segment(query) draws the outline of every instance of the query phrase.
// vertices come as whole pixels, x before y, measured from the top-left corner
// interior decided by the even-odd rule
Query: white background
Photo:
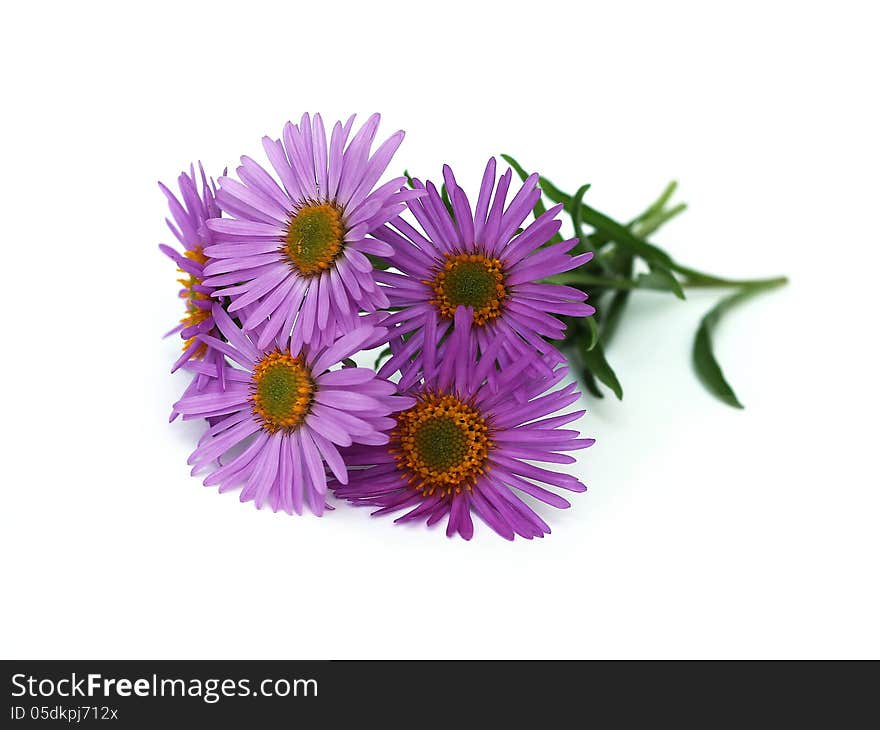
[[[871,3],[532,3],[520,10],[511,3],[222,3],[8,3],[1,12],[2,115],[3,423],[0,655],[7,658],[674,657],[879,657],[876,294],[878,275],[878,23]],[[489,154],[510,152],[570,190],[589,180],[592,205],[622,218],[635,214],[674,176],[691,209],[655,239],[686,264],[732,276],[791,275],[790,287],[755,300],[730,317],[717,335],[719,356],[747,409],[736,412],[707,396],[689,370],[692,331],[716,295],[696,294],[685,304],[661,295],[638,295],[609,355],[624,384],[624,402],[587,400],[582,429],[599,440],[576,467],[591,487],[567,512],[544,511],[554,530],[545,540],[506,542],[482,526],[470,544],[421,527],[402,528],[345,505],[325,518],[276,516],[200,486],[184,464],[200,429],[194,424],[166,424],[169,407],[185,382],[166,373],[179,343],[159,338],[179,317],[173,267],[155,248],[166,236],[164,200],[155,186],[198,158],[215,173],[244,153],[261,157],[260,138],[306,110],[336,117],[382,111],[384,132],[409,131],[394,165],[436,178],[445,160],[472,189]]]

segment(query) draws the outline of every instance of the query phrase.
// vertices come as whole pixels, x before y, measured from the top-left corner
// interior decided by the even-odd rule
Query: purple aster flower
[[[407,510],[396,522],[423,521],[430,525],[447,517],[447,535],[473,536],[472,512],[508,540],[518,534],[528,539],[550,533],[548,525],[516,493],[521,492],[556,508],[567,508],[569,503],[544,485],[581,493],[587,488],[573,476],[537,466],[533,463],[570,464],[576,460],[565,453],[590,446],[594,439],[581,439],[578,431],[560,427],[579,418],[584,410],[553,415],[576,401],[580,396],[574,384],[551,390],[568,373],[565,367],[553,367],[549,376],[529,376],[530,364],[525,357],[506,366],[491,385],[487,378],[503,340],[497,338],[480,360],[476,356],[473,309],[459,306],[455,315],[455,327],[442,359],[433,344],[426,345],[423,378],[408,392],[416,404],[396,415],[389,444],[352,447],[344,452],[347,465],[358,467],[349,471],[349,484],[334,487],[336,495],[356,504],[379,506],[376,515]]]
[[[344,482],[348,476],[338,448],[358,444],[379,445],[388,442],[387,430],[395,423],[388,415],[413,403],[410,398],[398,396],[396,386],[364,368],[329,369],[351,355],[388,337],[385,329],[362,324],[325,347],[307,345],[294,348],[280,336],[269,347],[259,347],[253,334],[243,333],[218,303],[212,313],[225,342],[211,335],[199,335],[200,340],[223,354],[236,365],[225,363],[222,370],[226,388],[187,394],[174,406],[186,419],[201,418],[214,419],[189,459],[194,474],[207,466],[211,471],[204,481],[205,486],[218,485],[221,493],[242,485],[241,502],[253,500],[258,509],[268,503],[272,509],[301,514],[305,503],[318,516],[324,511],[327,486],[325,464],[337,479]],[[187,366],[199,374],[212,375],[210,366],[195,361]]]
[[[173,220],[166,218],[166,223],[183,248],[182,252],[165,244],[159,244],[160,250],[175,262],[182,277],[178,280],[182,287],[178,295],[185,301],[185,314],[178,325],[165,335],[179,333],[184,342],[182,354],[172,367],[172,373],[186,362],[194,358],[200,359],[208,354],[206,345],[198,340],[198,335],[214,331],[212,313],[212,288],[204,284],[204,267],[208,260],[205,249],[211,243],[211,234],[205,224],[210,219],[219,217],[221,213],[215,200],[216,190],[213,180],[208,180],[199,162],[201,193],[198,188],[194,167],[190,166],[189,174],[183,172],[178,176],[179,198],[160,181],[159,186],[166,197]]]
[[[367,235],[402,211],[405,201],[419,192],[401,189],[405,180],[402,176],[375,187],[405,135],[399,130],[370,154],[380,117],[373,114],[347,144],[355,117],[334,126],[328,140],[321,116],[304,114],[299,125],[287,122],[281,140],[263,139],[264,149],[282,185],[251,158],[244,156],[237,171],[240,182],[228,177],[221,178],[218,199],[224,211],[233,217],[210,221],[216,242],[205,250],[213,260],[207,267],[208,284],[219,288],[216,294],[233,297],[230,314],[255,303],[242,327],[248,331],[269,320],[260,335],[259,345],[264,346],[279,334],[294,332],[302,342],[320,345],[330,343],[339,333],[352,329],[360,309],[370,312],[388,305],[387,299],[375,282],[373,267],[366,254],[388,256],[393,252],[388,245]]]
[[[159,244],[160,250],[175,262],[182,277],[178,281],[182,286],[179,295],[185,302],[185,314],[178,325],[164,336],[179,333],[183,341],[183,352],[170,370],[174,372],[187,362],[197,358],[211,364],[214,374],[218,374],[223,360],[222,354],[210,349],[198,339],[199,334],[216,333],[212,312],[212,288],[204,284],[204,267],[208,259],[203,250],[211,242],[211,234],[205,225],[206,221],[221,215],[215,200],[216,190],[213,180],[206,177],[203,167],[199,162],[200,192],[194,167],[190,166],[189,174],[182,172],[178,178],[179,198],[160,181],[159,186],[166,197],[173,220],[166,218],[166,223],[184,250],[179,251],[165,244]],[[190,394],[207,388],[212,379],[208,374],[196,373],[184,393]],[[173,408],[168,420],[173,421],[179,414]]]
[[[507,206],[506,201],[512,175],[509,169],[495,185],[496,161],[491,157],[486,167],[474,210],[464,191],[457,183],[449,166],[443,166],[443,177],[453,213],[448,210],[434,184],[413,180],[414,188],[426,194],[407,203],[421,230],[399,217],[373,234],[395,250],[391,263],[400,271],[379,271],[375,277],[382,282],[392,308],[401,309],[385,322],[398,328],[391,347],[394,354],[382,370],[383,375],[406,370],[414,377],[419,373],[426,328],[442,339],[451,330],[458,305],[473,308],[472,335],[480,353],[486,352],[497,337],[504,340],[496,355],[500,366],[524,358],[538,365],[546,361],[560,363],[565,359],[546,339],[563,339],[565,324],[552,315],[589,316],[596,310],[585,302],[587,294],[567,286],[540,283],[542,279],[577,267],[591,259],[592,252],[573,257],[567,254],[579,241],[575,238],[547,246],[562,224],[556,216],[563,206],[558,204],[522,228],[541,195],[537,173],[530,176]],[[406,367],[411,360],[417,368]],[[533,353],[548,357],[531,357]]]

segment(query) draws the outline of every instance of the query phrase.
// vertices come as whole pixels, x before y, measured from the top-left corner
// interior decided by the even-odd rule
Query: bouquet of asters
[[[461,186],[447,165],[435,183],[405,174],[382,181],[405,135],[400,130],[377,146],[378,114],[356,129],[354,117],[327,128],[320,115],[303,115],[298,124],[286,123],[279,139],[262,139],[268,166],[243,156],[233,176],[224,173],[215,181],[198,165],[179,175],[176,192],[160,183],[172,215],[166,220],[179,245],[159,245],[179,270],[185,315],[171,333],[182,337],[182,353],[171,369],[189,371],[191,379],[170,416],[204,420],[205,430],[189,459],[194,474],[204,472],[204,485],[239,491],[240,501],[289,513],[323,515],[330,492],[342,502],[373,507],[375,515],[397,513],[396,522],[446,523],[446,535],[474,536],[474,515],[505,539],[543,537],[551,529],[533,507],[536,501],[561,509],[571,505],[558,491],[583,492],[586,485],[563,469],[577,452],[595,443],[572,426],[582,419],[580,383],[596,398],[605,386],[622,399],[621,384],[605,356],[605,346],[621,323],[628,298],[639,289],[663,290],[683,299],[688,286],[734,289],[702,319],[693,343],[693,365],[706,388],[725,403],[741,408],[712,351],[712,330],[726,310],[748,297],[786,282],[784,278],[734,281],[686,268],[646,239],[685,207],[670,204],[674,183],[642,215],[622,224],[585,203],[586,184],[570,196],[504,154],[505,170],[491,157],[477,186]],[[355,355],[379,348],[374,367],[357,366]],[[571,228],[563,235],[563,215]]]

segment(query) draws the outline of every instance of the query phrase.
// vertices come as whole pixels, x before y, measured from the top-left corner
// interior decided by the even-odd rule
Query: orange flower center
[[[400,470],[407,474],[409,483],[427,497],[438,491],[446,496],[472,489],[478,477],[485,472],[489,450],[492,446],[487,425],[484,419],[474,407],[455,396],[436,393],[421,394],[414,406],[398,415],[397,424],[391,434],[390,448]]]
[[[304,276],[313,276],[329,268],[342,251],[346,231],[341,208],[332,202],[316,203],[305,204],[294,212],[289,222],[282,249],[296,269]]]
[[[477,325],[483,325],[501,314],[503,301],[506,295],[502,262],[496,258],[490,258],[480,254],[446,254],[446,261],[442,269],[437,272],[433,281],[424,282],[431,286],[436,296],[430,302],[439,309],[441,316],[452,319],[458,306],[462,305],[474,307],[473,322]]]
[[[210,301],[210,297],[206,294],[196,291],[195,287],[202,285],[201,279],[178,268],[179,273],[186,275],[186,278],[177,279],[183,288],[179,296],[185,300],[186,315],[179,321],[187,327],[195,326],[206,320],[211,314],[210,307],[206,308],[196,305],[196,301]],[[204,266],[208,259],[200,245],[194,249],[185,251],[184,256]],[[201,343],[191,357],[198,358],[203,357],[207,349],[206,345]],[[184,341],[183,350],[187,350],[196,340],[196,335]]]
[[[276,350],[264,356],[255,366],[252,378],[251,397],[253,413],[261,420],[264,430],[273,433],[280,430],[292,430],[301,424],[307,414],[312,401],[315,386],[307,366],[301,357],[292,357],[289,351]]]

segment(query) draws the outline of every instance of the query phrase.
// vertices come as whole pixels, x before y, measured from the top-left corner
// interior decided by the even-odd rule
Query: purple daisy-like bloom
[[[355,446],[344,451],[347,465],[358,467],[349,471],[349,484],[334,487],[336,495],[355,504],[378,506],[377,515],[408,509],[396,522],[423,521],[430,525],[447,517],[447,536],[458,534],[469,540],[473,532],[472,512],[508,540],[517,534],[528,539],[549,534],[550,529],[541,517],[517,495],[519,491],[556,508],[568,508],[569,502],[543,485],[579,492],[587,488],[573,476],[537,466],[533,463],[570,464],[576,460],[565,453],[592,445],[593,439],[581,439],[578,430],[559,428],[579,418],[584,410],[552,415],[574,403],[580,396],[574,383],[551,391],[567,373],[567,369],[546,363],[551,375],[529,376],[532,367],[526,357],[504,367],[492,383],[487,382],[503,339],[494,340],[479,360],[472,335],[474,309],[461,306],[456,309],[454,329],[442,358],[432,339],[426,346],[422,378],[408,393],[416,404],[397,414],[388,445]]]
[[[510,202],[505,205],[513,173],[508,168],[495,185],[496,163],[492,157],[487,164],[474,210],[448,165],[443,167],[443,176],[452,211],[448,210],[434,184],[413,180],[413,187],[425,194],[408,202],[408,208],[421,227],[421,231],[399,216],[373,234],[393,248],[392,265],[399,271],[379,271],[375,277],[382,282],[392,308],[400,309],[385,324],[397,327],[392,344],[393,355],[380,372],[387,376],[399,369],[411,373],[400,382],[406,388],[420,370],[426,330],[436,333],[440,341],[452,329],[457,308],[462,305],[473,308],[472,336],[481,354],[489,350],[496,339],[504,340],[495,357],[501,367],[524,357],[546,370],[545,362],[564,363],[564,358],[546,339],[563,339],[565,324],[552,315],[589,316],[596,310],[585,302],[587,294],[567,286],[541,283],[542,279],[577,267],[591,259],[592,252],[570,257],[568,253],[579,241],[575,238],[545,246],[559,230],[562,222],[556,217],[563,205],[556,205],[522,228],[541,195],[537,173],[530,176]]]
[[[208,259],[204,249],[211,244],[211,234],[206,225],[207,220],[220,217],[221,213],[215,199],[216,191],[213,180],[207,178],[199,162],[201,193],[198,188],[194,167],[190,166],[189,174],[183,172],[178,176],[179,198],[161,181],[158,185],[166,197],[173,220],[166,218],[166,223],[183,248],[182,252],[163,243],[159,245],[160,250],[177,264],[178,270],[184,278],[178,280],[182,287],[178,295],[185,301],[186,312],[180,323],[165,336],[178,333],[184,341],[183,353],[171,368],[173,373],[186,362],[194,358],[201,358],[208,353],[206,346],[198,340],[198,335],[210,333],[214,328],[212,313],[212,288],[204,283],[204,269]]]
[[[175,372],[187,362],[196,359],[209,363],[214,375],[220,374],[223,355],[210,349],[197,338],[200,334],[216,333],[212,312],[212,288],[204,284],[204,267],[208,260],[203,250],[211,243],[211,233],[206,226],[206,221],[222,215],[215,199],[216,189],[213,179],[208,179],[200,162],[198,166],[201,187],[200,191],[194,167],[190,166],[189,174],[182,172],[178,178],[179,198],[165,185],[159,181],[159,186],[166,197],[173,220],[166,218],[167,225],[184,249],[179,251],[166,244],[159,244],[160,250],[175,262],[182,277],[178,280],[182,287],[178,295],[185,301],[185,314],[178,325],[164,336],[179,333],[184,342],[182,355],[172,365],[171,371]],[[197,372],[183,394],[186,395],[203,391],[212,383],[212,376]],[[174,421],[179,413],[173,408],[169,420]]]
[[[420,192],[402,189],[405,180],[402,176],[375,187],[405,135],[399,130],[370,154],[380,115],[372,115],[346,145],[355,117],[343,124],[337,121],[328,139],[322,119],[304,114],[299,125],[287,122],[281,140],[263,139],[263,147],[282,185],[251,158],[244,156],[237,171],[240,182],[226,176],[220,180],[219,204],[230,217],[210,221],[215,243],[205,251],[213,259],[206,269],[208,285],[218,288],[216,294],[232,297],[231,313],[254,304],[242,326],[247,332],[266,322],[259,336],[260,346],[270,343],[278,333],[290,334],[304,343],[323,345],[354,326],[359,310],[373,312],[389,303],[374,278],[373,266],[365,254],[387,256],[392,253],[390,246],[367,235],[403,210],[405,201]]]
[[[347,472],[338,448],[354,444],[379,445],[388,442],[387,430],[395,423],[388,415],[412,404],[411,399],[397,395],[397,387],[366,368],[329,369],[366,346],[372,346],[388,337],[385,329],[362,323],[324,348],[306,344],[295,348],[280,335],[269,347],[258,347],[254,333],[243,333],[218,303],[212,313],[226,343],[210,335],[199,335],[201,340],[233,361],[222,366],[225,388],[187,394],[174,407],[186,418],[209,418],[211,424],[189,459],[194,474],[206,467],[212,469],[204,481],[205,486],[219,485],[221,493],[242,485],[241,502],[253,500],[258,509],[268,503],[272,509],[301,514],[305,503],[317,515],[323,514],[327,484],[326,465],[338,481],[347,482]],[[197,373],[211,375],[211,367],[194,361],[186,366]]]

